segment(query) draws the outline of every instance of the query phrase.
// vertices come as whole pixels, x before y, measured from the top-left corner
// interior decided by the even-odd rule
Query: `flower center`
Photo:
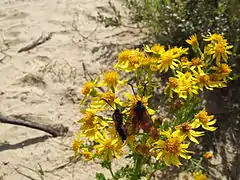
[[[183,62],[188,62],[188,58],[186,56],[182,56],[184,57],[181,57],[180,61]]]
[[[93,122],[95,116],[96,115],[90,112],[86,112],[84,119],[86,122]]]
[[[231,70],[227,64],[222,64],[221,67],[221,71],[223,74],[227,74],[228,75],[231,71]]]
[[[113,101],[114,103],[115,98],[115,94],[110,92],[107,92],[103,94],[103,98],[108,102],[111,104]]]
[[[121,63],[119,64],[124,63],[128,61],[131,54],[131,51],[129,50],[125,50],[127,49],[123,50],[120,54],[119,52],[118,58],[118,62]]]
[[[164,46],[161,46],[160,44],[156,44],[152,46],[151,49],[152,51],[157,52],[164,52]]]
[[[197,66],[201,65],[201,59],[199,58],[193,58],[192,61],[193,66]]]
[[[114,147],[109,140],[108,142],[106,142],[104,149],[106,150],[110,150],[114,149]]]
[[[225,49],[225,47],[223,43],[220,43],[216,44],[216,45],[215,49],[217,53],[224,53]]]
[[[207,84],[210,80],[210,76],[208,75],[203,75],[199,77],[199,80],[201,84]]]
[[[89,94],[90,90],[93,88],[93,83],[91,82],[87,82],[84,86],[82,90],[82,94],[86,95]]]
[[[117,83],[119,77],[117,72],[111,71],[112,72],[107,72],[104,77],[104,81],[107,85],[111,87],[115,87]]]
[[[178,86],[178,82],[176,78],[172,77],[169,78],[169,83],[171,87],[176,88]]]
[[[172,137],[170,138],[167,140],[166,140],[164,148],[165,151],[170,154],[178,154],[179,152],[179,148],[181,143],[180,142],[176,137]]]
[[[185,133],[191,130],[192,128],[190,124],[188,123],[183,123],[180,127],[183,132]]]
[[[203,123],[207,123],[208,121],[208,113],[204,111],[200,112],[198,115],[197,113],[197,118]]]
[[[166,52],[162,57],[162,60],[163,64],[167,64],[168,65],[172,63],[173,58],[171,53],[170,52]]]

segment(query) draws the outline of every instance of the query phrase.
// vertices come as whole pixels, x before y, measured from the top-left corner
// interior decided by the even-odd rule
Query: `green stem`
[[[134,173],[136,176],[137,178],[141,173],[142,161],[143,157],[141,155],[137,155],[135,163],[135,172]]]

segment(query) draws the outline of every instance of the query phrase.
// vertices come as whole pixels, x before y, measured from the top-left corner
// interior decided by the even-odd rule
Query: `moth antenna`
[[[137,95],[134,89],[132,84],[130,83],[127,84],[130,85],[134,95],[137,101]]]
[[[145,96],[146,88],[146,87],[148,83],[147,81],[144,85],[143,96]]]
[[[106,99],[102,98],[100,99],[103,100],[112,108],[113,108],[114,111],[115,109]]]

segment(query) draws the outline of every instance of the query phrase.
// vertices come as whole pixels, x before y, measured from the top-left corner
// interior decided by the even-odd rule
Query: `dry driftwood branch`
[[[28,45],[24,47],[19,50],[18,49],[18,53],[25,52],[23,51],[28,51],[44,43],[52,38],[53,32],[49,33],[49,34],[45,36],[41,35],[37,40]]]
[[[8,117],[3,117],[5,116],[0,115],[0,121],[1,123],[5,123],[17,125],[23,126],[39,130],[46,132],[50,134],[54,137],[61,136],[65,135],[68,131],[68,127],[66,127],[61,124],[56,124],[51,126],[49,125],[45,125],[35,122],[28,121],[20,119],[12,119]]]

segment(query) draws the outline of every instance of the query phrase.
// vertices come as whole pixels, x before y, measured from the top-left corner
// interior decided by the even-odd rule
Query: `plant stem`
[[[137,177],[141,174],[142,160],[143,157],[141,155],[137,155],[135,163],[135,172],[134,173]]]

